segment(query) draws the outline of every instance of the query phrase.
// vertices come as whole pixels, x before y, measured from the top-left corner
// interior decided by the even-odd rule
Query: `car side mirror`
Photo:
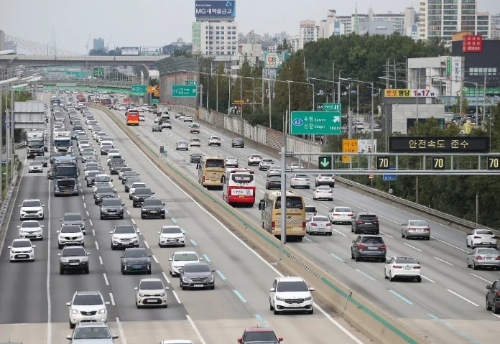
[[[162,203],[163,206],[165,206],[165,203]]]
[[[72,340],[72,336],[71,335],[67,335],[66,338],[68,340]]]
[[[166,290],[170,290],[170,288],[168,287],[163,288]]]
[[[390,259],[388,258],[386,258],[386,263],[389,263],[390,261]]]
[[[134,287],[134,291],[135,289],[137,292],[138,288],[139,287]]]
[[[314,287],[310,287],[309,290],[310,291],[315,291],[315,288]]]
[[[141,234],[141,231],[137,230],[136,232],[137,234]]]
[[[113,231],[109,231],[110,234],[113,234]]]
[[[161,232],[159,231],[156,233],[161,234]]]
[[[270,288],[270,292],[274,292],[277,290],[274,288]]]
[[[120,258],[123,258],[125,256],[121,255]]]
[[[242,338],[238,338],[237,341],[240,343],[242,343]]]
[[[170,261],[172,261],[172,258],[167,259]]]
[[[155,193],[156,192],[152,192],[153,196]]]
[[[110,305],[110,302],[105,302],[106,305]]]
[[[213,273],[217,270],[211,270],[212,274]]]
[[[66,305],[67,306],[71,306],[72,303],[71,302],[67,302]]]
[[[32,245],[32,248],[36,248],[36,245]]]
[[[490,290],[492,287],[492,285],[488,285],[487,284],[486,289]]]
[[[56,254],[59,256],[62,256],[62,254],[60,253]]]
[[[150,255],[149,253],[148,257],[152,257],[151,253]]]
[[[88,252],[87,251],[86,255],[89,256],[92,254]]]
[[[42,207],[45,207],[45,205],[42,205]]]
[[[122,203],[122,206],[125,206],[125,203]]]
[[[114,339],[118,339],[119,337],[119,335],[117,334],[113,334],[112,337]]]
[[[354,245],[355,241],[355,240],[353,240],[352,242]]]

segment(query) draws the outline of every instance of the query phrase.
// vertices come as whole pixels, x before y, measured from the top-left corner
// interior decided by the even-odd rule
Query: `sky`
[[[191,26],[195,19],[194,0],[179,0],[175,1],[165,0],[88,0],[80,1],[46,0],[0,0],[0,29],[9,35],[45,45],[56,43],[57,48],[83,54],[87,51],[86,46],[92,47],[92,39],[102,37],[110,47],[164,46],[181,38],[186,42],[191,42]],[[269,33],[274,34],[284,31],[292,35],[298,34],[300,20],[310,19],[318,21],[326,18],[327,10],[332,9],[336,10],[338,15],[347,15],[355,11],[356,1],[308,0],[236,0],[236,20],[239,26],[239,32],[246,33],[252,30],[259,34]],[[406,7],[414,7],[418,12],[419,0],[387,0],[381,1],[357,0],[358,13],[367,13],[371,5],[375,13],[403,12]],[[493,13],[500,13],[500,0],[478,0],[478,10]]]

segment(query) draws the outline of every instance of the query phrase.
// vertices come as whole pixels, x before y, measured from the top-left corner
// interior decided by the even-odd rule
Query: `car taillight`
[[[474,236],[474,239],[480,239],[482,237],[476,236]]]
[[[306,227],[306,222],[304,222],[306,221],[302,222],[302,228],[305,229]]]
[[[202,182],[205,182],[205,176],[202,176]]]
[[[380,249],[386,249],[386,245],[382,245],[381,247],[380,245]]]
[[[334,191],[330,190],[329,189],[328,193],[332,193]]]
[[[393,268],[396,269],[401,269],[402,267],[403,266],[393,265]]]
[[[356,222],[360,224],[364,223],[363,222],[362,220],[357,220]]]
[[[351,217],[355,215],[353,213],[349,213],[348,215],[347,213],[347,216],[351,216]]]
[[[298,181],[298,179],[296,178],[294,178],[294,181]]]
[[[421,267],[417,265],[418,266],[414,266],[413,269],[420,269]]]
[[[271,226],[274,231],[275,228],[275,221],[272,221]]]
[[[327,227],[331,226],[331,223],[329,221],[326,225]]]
[[[500,256],[497,256],[496,260],[500,260]]]
[[[310,181],[310,179],[306,179],[306,181]]]
[[[318,176],[318,179],[322,179],[321,175],[319,178]]]
[[[497,293],[497,297],[498,295],[500,298],[500,291],[498,291]]]
[[[315,223],[311,223],[311,226],[317,226],[317,224]]]
[[[477,260],[483,260],[482,256],[477,256]]]
[[[361,244],[359,244],[358,247],[360,249],[364,249],[367,247],[365,245]]]
[[[413,228],[408,228],[409,231],[414,231],[417,229]]]
[[[333,216],[340,216],[340,214],[334,213]]]
[[[430,227],[428,227],[426,228],[422,229],[425,231],[430,231]]]

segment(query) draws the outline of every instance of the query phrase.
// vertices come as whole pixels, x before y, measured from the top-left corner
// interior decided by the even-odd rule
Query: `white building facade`
[[[193,23],[192,27],[193,47],[193,52],[200,52],[204,55],[211,55],[215,56],[222,55],[230,56],[236,53],[238,48],[238,22],[221,22],[203,21]]]
[[[300,26],[298,40],[298,49],[303,49],[304,45],[309,42],[312,42],[317,41],[318,37],[319,30],[319,26],[316,25],[316,21],[314,20],[304,20],[300,21]]]

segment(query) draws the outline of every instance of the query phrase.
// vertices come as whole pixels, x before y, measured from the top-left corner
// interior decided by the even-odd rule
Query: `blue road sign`
[[[6,164],[6,159],[3,159],[2,162],[2,164]]]
[[[383,181],[397,181],[397,175],[385,174],[383,176]],[[390,170],[394,170],[395,168],[392,166],[389,167]]]

